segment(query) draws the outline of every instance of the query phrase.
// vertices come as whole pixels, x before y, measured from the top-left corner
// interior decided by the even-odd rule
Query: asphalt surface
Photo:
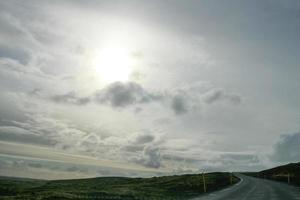
[[[193,199],[194,200],[300,200],[300,187],[293,186],[283,183],[262,179],[247,176],[238,174],[236,176],[242,179],[240,182],[230,187],[226,188],[222,190],[207,194],[208,195],[203,195]]]

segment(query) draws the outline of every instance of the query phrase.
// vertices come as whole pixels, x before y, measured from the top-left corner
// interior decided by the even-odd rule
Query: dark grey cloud
[[[63,103],[79,105],[84,105],[88,104],[91,101],[89,97],[80,97],[76,96],[75,92],[68,92],[70,93],[59,95],[55,95],[51,97],[51,101],[52,100],[57,103]]]
[[[75,92],[71,92],[64,94],[52,96],[50,99],[57,103],[63,103],[79,105],[84,105],[93,101],[101,105],[106,104],[116,108],[124,108],[135,105],[140,105],[152,103],[152,102],[167,103],[176,115],[182,115],[188,113],[193,108],[197,108],[204,102],[208,104],[220,101],[227,101],[234,105],[237,105],[241,103],[242,99],[239,95],[228,93],[221,89],[209,88],[211,89],[204,89],[204,86],[200,84],[193,85],[185,88],[176,88],[171,91],[166,91],[154,92],[146,89],[136,82],[115,82],[110,84],[88,97],[80,97]],[[144,109],[138,106],[135,110],[136,113],[140,112]]]
[[[281,136],[280,140],[274,145],[274,152],[271,156],[271,158],[273,161],[280,162],[299,162],[300,160],[300,132],[298,133],[290,134]]]
[[[214,103],[219,101],[223,101],[226,100],[235,105],[236,105],[240,104],[242,100],[240,96],[235,94],[226,93],[223,89],[213,89],[205,94],[204,98],[204,102],[208,104]]]
[[[135,143],[139,144],[143,144],[148,143],[154,141],[155,137],[156,136],[148,134],[144,134],[142,135],[138,135],[138,136],[135,141]]]
[[[96,96],[96,101],[101,104],[106,103],[114,107],[126,107],[130,105],[137,104],[149,103],[154,101],[161,100],[161,96],[157,94],[151,93],[146,90],[141,86],[138,84],[134,82],[130,82],[124,83],[120,82],[116,82],[109,85],[105,88],[97,92],[95,96]]]
[[[128,140],[127,139],[127,143],[120,149],[124,152],[123,153],[127,154],[127,159],[129,162],[133,162],[144,166],[150,168],[160,168],[162,165],[162,156],[161,151],[160,144],[164,142],[165,140],[152,133],[146,132],[147,133],[143,133],[136,135]]]
[[[0,140],[3,141],[7,141],[24,143],[42,145],[52,146],[54,145],[58,142],[57,141],[46,136],[42,134],[36,134],[29,131],[25,129],[19,127],[13,126],[0,126]]]
[[[92,101],[102,105],[102,104],[106,104],[118,108],[123,108],[131,106],[137,104],[145,104],[157,101],[162,101],[164,97],[160,94],[153,92],[148,91],[141,86],[137,83],[133,82],[125,82],[127,83],[119,82],[114,82],[95,92],[89,96],[81,97],[73,91],[63,94],[51,95],[53,96],[47,98],[56,103],[60,103],[80,105],[85,105],[92,102]],[[142,107],[137,107],[134,112],[138,112],[142,111]],[[37,95],[31,92],[30,95]]]
[[[53,95],[48,99],[56,103],[61,103],[79,105],[85,105],[94,102],[103,105],[107,105],[111,106],[115,108],[124,108],[135,105],[146,104],[154,102],[159,102],[164,101],[165,97],[164,95],[154,92],[149,91],[145,89],[140,85],[134,82],[115,82],[108,85],[102,89],[97,91],[93,94],[85,97],[81,97],[73,91],[69,92],[65,94]],[[144,109],[141,107],[136,107],[134,111],[137,113],[142,111]],[[30,93],[30,95],[36,95],[31,93]]]
[[[145,147],[147,145],[154,142],[156,138],[154,137],[156,136],[149,133],[142,133],[137,135],[132,139],[128,140],[128,142],[123,148],[124,151],[133,152],[141,153]]]
[[[134,160],[136,163],[141,164],[147,167],[154,168],[158,168],[162,166],[162,162],[160,150],[159,148],[154,146],[148,145],[144,147],[142,154],[140,158]]]
[[[175,96],[174,96],[172,100],[171,107],[175,113],[175,114],[179,115],[187,113],[188,111],[187,103],[185,98],[181,96],[177,95]]]

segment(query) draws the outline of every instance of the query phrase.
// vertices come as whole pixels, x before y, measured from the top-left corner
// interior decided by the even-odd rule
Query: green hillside
[[[264,178],[279,181],[288,183],[296,185],[300,185],[300,162],[298,163],[292,163],[285,165],[280,166],[265,170],[258,172],[254,172],[244,173],[244,174],[261,178]]]
[[[0,196],[4,199],[76,199],[176,199],[185,199],[199,195],[203,193],[203,178],[201,174],[188,174],[186,175],[181,175],[145,178],[106,177],[85,179],[63,180],[48,181],[34,180],[22,180],[0,179]],[[230,185],[230,173],[209,173],[205,175],[207,187],[207,192],[213,191]],[[233,177],[233,183],[239,182],[238,178]]]

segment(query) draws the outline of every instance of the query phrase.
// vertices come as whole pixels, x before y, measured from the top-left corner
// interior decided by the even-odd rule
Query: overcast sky
[[[77,0],[71,1],[0,0],[0,175],[50,179],[104,176],[146,176],[214,171],[259,170],[290,162],[300,161],[300,36],[300,2],[296,0],[263,0],[243,1],[239,0],[219,1],[214,0],[184,1],[179,0],[151,1],[129,0],[89,1]]]

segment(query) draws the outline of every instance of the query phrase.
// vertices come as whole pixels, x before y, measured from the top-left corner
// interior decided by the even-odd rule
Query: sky
[[[146,177],[173,174],[195,173],[217,171],[255,171],[287,163],[300,161],[300,66],[300,2],[296,0],[259,0],[249,1],[231,0],[227,1],[207,0],[172,1],[120,0],[101,1],[65,0],[40,1],[36,0],[0,0],[0,176],[13,176],[46,179],[60,179],[111,176]]]

